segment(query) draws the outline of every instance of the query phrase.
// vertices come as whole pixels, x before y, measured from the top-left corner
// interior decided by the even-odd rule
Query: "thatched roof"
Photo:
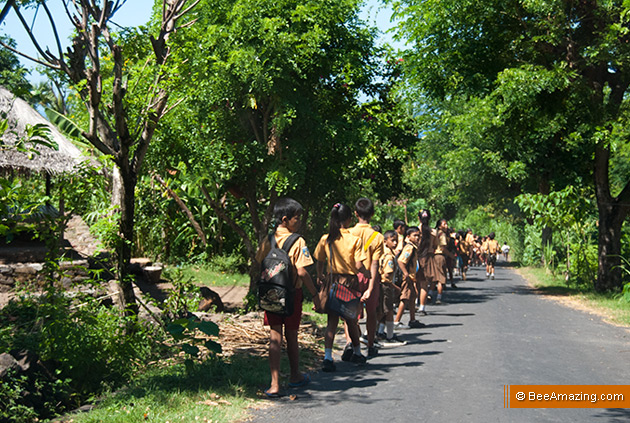
[[[30,160],[26,153],[15,151],[11,149],[0,149],[0,173],[11,173],[15,172],[24,174],[39,173],[45,173],[54,174],[72,172],[76,164],[84,160],[79,149],[60,133],[58,129],[48,121],[25,101],[16,97],[11,92],[0,86],[0,119],[8,119],[9,128],[2,136],[2,141],[8,145],[13,145],[19,137],[24,136],[26,125],[44,124],[49,127],[51,137],[57,144],[60,149],[56,150],[39,145],[35,148],[40,154],[35,154]]]

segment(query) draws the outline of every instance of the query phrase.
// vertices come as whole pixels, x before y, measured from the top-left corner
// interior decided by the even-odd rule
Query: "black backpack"
[[[290,316],[294,310],[294,293],[293,274],[294,270],[288,253],[293,245],[301,235],[295,233],[290,235],[285,241],[282,248],[279,248],[276,242],[273,232],[269,237],[271,249],[262,262],[261,274],[258,284],[259,305],[262,310],[284,316]]]

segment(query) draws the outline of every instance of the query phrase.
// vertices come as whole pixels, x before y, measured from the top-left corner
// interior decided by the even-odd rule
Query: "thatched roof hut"
[[[18,138],[25,135],[27,125],[44,124],[50,129],[50,136],[58,145],[58,150],[39,145],[35,148],[40,154],[36,154],[30,159],[26,153],[8,149],[0,149],[0,173],[18,173],[22,174],[43,173],[47,175],[72,172],[76,164],[84,160],[79,149],[60,133],[57,128],[48,121],[25,101],[16,97],[4,87],[0,87],[0,119],[8,119],[9,128],[2,136],[2,141],[7,145],[14,145]]]

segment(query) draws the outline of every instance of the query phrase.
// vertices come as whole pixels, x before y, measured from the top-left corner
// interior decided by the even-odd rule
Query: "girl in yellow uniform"
[[[332,280],[343,284],[354,291],[358,291],[359,287],[357,273],[363,273],[369,279],[370,275],[368,270],[364,267],[363,262],[367,257],[360,238],[351,234],[348,229],[351,223],[353,213],[351,208],[346,205],[337,203],[331,210],[329,225],[329,233],[322,236],[314,252],[314,256],[317,261],[317,270],[318,280],[321,284],[327,276],[325,270],[327,262],[329,273],[332,273]],[[338,326],[339,316],[331,312],[327,312],[327,328],[325,334],[325,355],[322,370],[328,372],[336,371],[336,367],[332,357],[332,351],[334,336]],[[365,364],[366,358],[361,354],[359,336],[359,327],[356,320],[347,324],[353,350],[353,354],[348,361],[358,364]]]

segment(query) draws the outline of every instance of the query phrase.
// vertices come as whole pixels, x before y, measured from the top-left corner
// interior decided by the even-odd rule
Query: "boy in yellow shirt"
[[[380,260],[379,265],[381,280],[381,293],[380,298],[383,317],[381,321],[384,322],[385,337],[380,342],[383,347],[392,347],[406,344],[406,342],[399,340],[394,333],[394,304],[397,290],[401,290],[393,283],[393,277],[396,267],[396,257],[395,252],[398,241],[397,233],[393,230],[385,231],[384,238],[384,253]]]
[[[288,253],[294,270],[293,274],[295,291],[294,296],[294,310],[292,315],[287,317],[265,311],[264,323],[270,327],[269,361],[271,377],[270,387],[264,393],[269,398],[279,398],[280,386],[279,378],[282,338],[284,330],[290,367],[289,387],[298,387],[306,385],[310,380],[310,375],[299,373],[299,356],[298,333],[302,310],[302,285],[306,286],[313,298],[316,308],[319,307],[319,299],[314,284],[306,268],[314,263],[303,238],[299,237],[293,244]],[[280,198],[274,207],[274,217],[278,226],[274,235],[277,246],[281,248],[286,240],[301,227],[302,206],[298,202],[290,198]],[[265,239],[257,252],[256,259],[260,264],[271,249],[270,239]]]
[[[403,280],[401,288],[400,302],[394,325],[395,328],[403,329],[410,328],[419,328],[423,326],[415,318],[415,302],[417,295],[415,279],[417,267],[417,256],[416,251],[418,244],[420,235],[419,228],[414,226],[407,229],[405,244],[398,258],[398,263],[403,275]],[[404,325],[401,321],[405,308],[409,309],[410,317],[409,325]]]

